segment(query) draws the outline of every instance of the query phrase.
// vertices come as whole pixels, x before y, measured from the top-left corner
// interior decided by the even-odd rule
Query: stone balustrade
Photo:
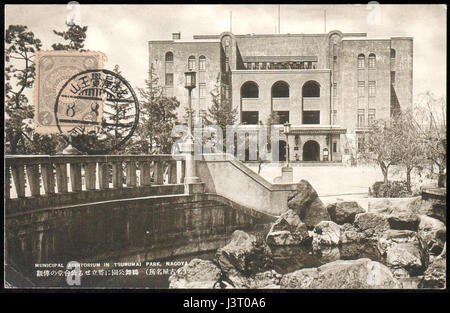
[[[181,156],[177,156],[177,161],[170,155],[109,155],[77,156],[15,155],[6,155],[5,160],[5,198],[7,212],[37,209],[57,206],[140,196],[180,194],[184,192],[184,185],[185,159]]]

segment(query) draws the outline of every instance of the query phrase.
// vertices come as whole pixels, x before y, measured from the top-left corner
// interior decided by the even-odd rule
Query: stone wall
[[[239,205],[217,195],[205,194],[203,195],[179,195],[148,197],[75,205],[57,208],[36,210],[6,217],[6,234],[5,247],[7,263],[12,262],[20,268],[21,272],[32,276],[35,263],[66,263],[70,261],[87,262],[100,261],[145,261],[215,249],[226,244],[227,240],[234,230],[239,229],[250,231],[262,227],[271,221],[271,217]]]

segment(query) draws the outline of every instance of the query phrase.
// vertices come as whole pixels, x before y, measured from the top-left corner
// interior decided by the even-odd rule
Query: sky
[[[278,5],[81,5],[79,8],[81,25],[88,25],[88,31],[85,49],[103,51],[108,59],[104,68],[112,70],[117,63],[121,67],[122,75],[135,87],[144,87],[148,69],[148,54],[147,41],[152,40],[170,40],[172,32],[181,32],[182,40],[191,40],[194,34],[218,34],[231,29],[234,34],[266,34],[278,32]],[[383,5],[379,6],[357,5],[280,5],[280,33],[325,33],[324,12],[326,10],[326,31],[337,30],[344,32],[360,32],[367,33],[368,38],[386,38],[398,36],[414,37],[413,47],[414,91],[415,98],[422,93],[430,91],[437,97],[446,96],[446,22],[447,7],[443,5]],[[65,5],[5,5],[5,28],[12,24],[26,25],[43,43],[43,50],[51,50],[51,44],[58,42],[58,37],[51,30],[64,30],[67,15],[72,11]],[[230,12],[232,12],[232,23],[230,23]]]

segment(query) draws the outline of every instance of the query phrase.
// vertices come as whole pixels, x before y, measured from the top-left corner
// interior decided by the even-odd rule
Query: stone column
[[[293,169],[291,166],[287,165],[287,166],[282,167],[282,172],[281,179],[282,183],[287,184],[293,183]]]
[[[185,164],[185,176],[184,180],[185,188],[185,193],[189,194],[202,193],[204,190],[204,184],[201,182],[199,177],[197,176],[196,163],[194,156],[194,143],[192,138],[188,138],[185,142],[181,144],[180,151],[184,154],[186,159]]]

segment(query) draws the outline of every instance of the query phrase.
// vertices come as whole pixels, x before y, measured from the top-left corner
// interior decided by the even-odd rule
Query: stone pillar
[[[290,166],[284,166],[283,168],[282,166],[282,170],[281,181],[282,183],[287,184],[293,183],[293,168]]]
[[[196,169],[196,162],[194,158],[194,143],[192,138],[188,138],[185,142],[181,144],[181,151],[185,156],[186,160],[185,161],[185,176],[184,180],[185,188],[185,193],[189,194],[202,193],[204,192],[204,184],[200,182],[200,178],[197,176]]]

